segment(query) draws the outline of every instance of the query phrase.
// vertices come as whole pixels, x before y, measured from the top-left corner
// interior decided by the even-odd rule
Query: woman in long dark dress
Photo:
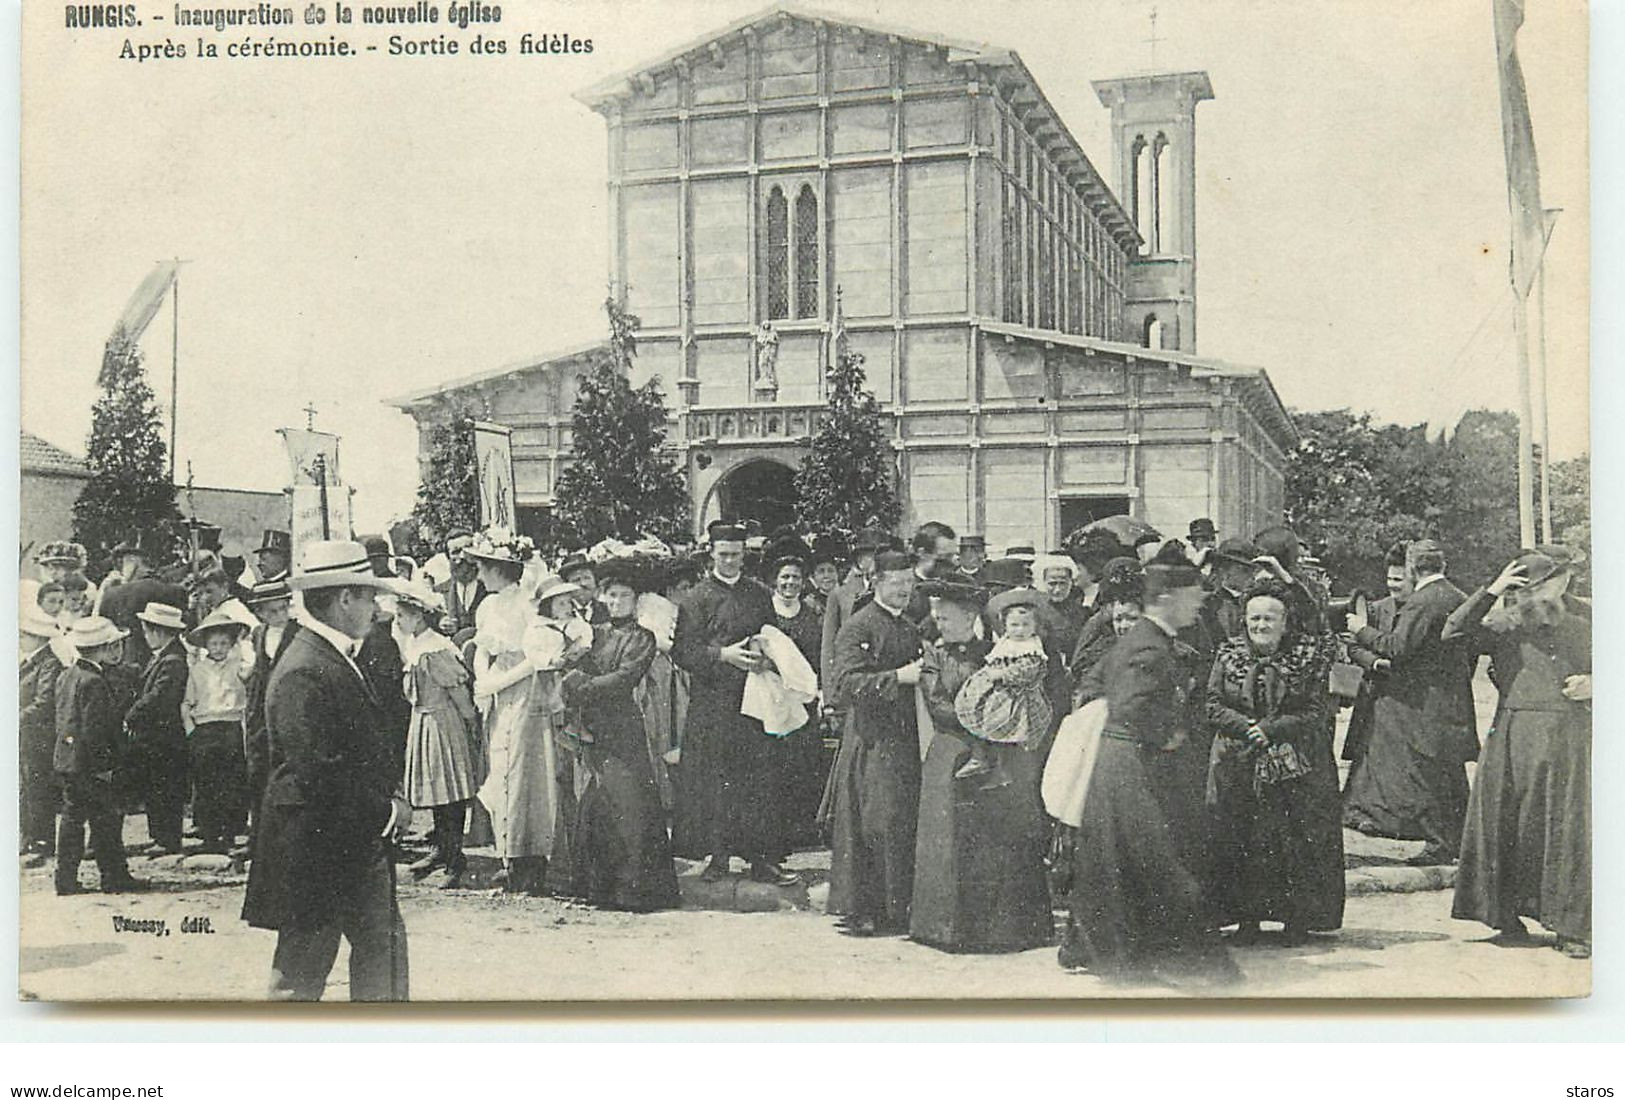
[[[579,800],[575,881],[578,891],[596,906],[635,911],[650,911],[679,905],[678,889],[665,816],[650,760],[643,715],[633,695],[655,657],[656,645],[653,635],[635,621],[638,586],[633,570],[606,566],[599,590],[610,615],[606,623],[595,624],[592,648],[578,667],[565,674],[563,685],[566,700],[588,735],[581,755],[590,776]]]
[[[1589,958],[1591,937],[1591,625],[1589,607],[1567,595],[1569,569],[1544,554],[1522,554],[1491,585],[1473,594],[1445,621],[1444,638],[1468,636],[1475,654],[1489,653],[1500,700],[1492,727],[1486,736],[1468,808],[1452,912],[1454,918],[1477,921],[1499,930],[1495,942],[1514,946],[1531,940],[1521,918],[1532,918],[1557,935],[1556,948],[1571,957]],[[1491,611],[1503,592],[1505,607]]]
[[[1217,911],[1239,925],[1231,942],[1240,946],[1256,942],[1262,919],[1283,922],[1283,946],[1305,944],[1311,931],[1330,931],[1341,927],[1345,897],[1338,775],[1328,724],[1327,664],[1318,641],[1296,631],[1289,612],[1290,596],[1284,585],[1264,581],[1250,590],[1244,603],[1245,633],[1220,644],[1207,686],[1206,712],[1215,737],[1209,783],[1209,803],[1214,813],[1218,872],[1214,877]]]
[[[961,687],[986,657],[991,643],[975,636],[975,623],[988,594],[978,586],[932,581],[922,587],[933,599],[932,614],[941,636],[927,645],[919,688],[935,729],[922,768],[910,934],[915,941],[951,951],[1010,952],[1045,946],[1052,941],[1053,919],[1043,866],[1045,820],[1038,793],[1042,755],[1017,744],[985,744],[1011,782],[991,789],[974,778],[956,779],[955,774],[970,757],[971,736],[958,720],[955,701]]]
[[[783,832],[786,843],[792,848],[817,846],[819,839],[816,816],[828,773],[822,749],[822,736],[816,708],[812,708],[808,723],[779,740],[784,757],[779,774],[783,782],[787,822]],[[770,571],[774,616],[773,625],[790,638],[822,683],[821,664],[823,613],[805,593],[806,563],[798,556],[777,558]]]

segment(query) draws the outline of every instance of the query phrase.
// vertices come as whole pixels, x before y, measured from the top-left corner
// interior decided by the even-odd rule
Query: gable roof
[[[1169,349],[1156,349],[1094,337],[1033,328],[1016,324],[984,320],[978,325],[982,331],[1041,344],[1052,344],[1108,354],[1127,359],[1150,361],[1187,369],[1193,378],[1225,378],[1235,380],[1246,398],[1255,403],[1260,418],[1272,432],[1283,452],[1291,450],[1300,439],[1297,427],[1281,400],[1265,368],[1235,364],[1227,361]]]
[[[406,411],[455,391],[534,371],[539,371],[576,359],[592,357],[599,353],[608,353],[609,344],[605,339],[564,349],[537,357],[528,358],[499,367],[456,378],[422,389],[384,400],[384,404]]]
[[[844,27],[946,51],[948,64],[978,64],[988,69],[1017,108],[1023,125],[1046,145],[1060,139],[1049,151],[1059,164],[1076,172],[1075,186],[1117,239],[1134,250],[1141,243],[1138,231],[1120,202],[1049,101],[1016,51],[989,43],[958,39],[863,19],[857,20],[781,2],[689,41],[653,59],[613,75],[575,93],[576,100],[602,114],[613,101],[634,94],[638,83],[660,71],[673,69],[692,55],[702,54],[712,46],[768,23],[789,19]]]
[[[21,434],[20,469],[26,472],[83,476],[88,478],[91,472],[84,461],[39,437],[23,430]]]

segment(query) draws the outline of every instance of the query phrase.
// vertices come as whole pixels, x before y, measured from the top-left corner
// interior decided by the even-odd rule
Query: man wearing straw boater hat
[[[189,677],[188,655],[181,638],[185,627],[180,607],[150,602],[136,615],[150,656],[142,672],[138,692],[125,717],[125,727],[129,730],[133,785],[141,793],[146,809],[149,838],[157,850],[178,854],[182,847],[182,830],[188,783],[188,747],[181,712]]]
[[[259,805],[269,773],[269,744],[266,734],[265,711],[265,694],[271,672],[302,628],[290,617],[292,593],[285,578],[256,584],[245,603],[261,623],[251,630],[250,645],[253,655],[253,670],[247,685],[247,701],[244,718],[245,733],[244,742],[248,787],[248,802],[252,823],[258,825]]]
[[[125,633],[105,617],[88,616],[75,621],[70,639],[77,654],[74,664],[62,672],[56,684],[56,741],[52,763],[63,788],[64,800],[57,837],[56,894],[67,895],[83,892],[76,873],[85,850],[85,830],[88,823],[103,893],[137,891],[146,885],[129,874],[125,861],[122,834],[123,815],[114,779],[119,761],[123,716],[105,670],[120,660]]]
[[[399,792],[400,775],[386,730],[389,720],[354,660],[377,615],[375,597],[393,583],[370,568],[365,547],[352,541],[314,541],[305,546],[300,570],[289,578],[289,587],[303,596],[306,619],[270,675],[265,701],[270,766],[243,911],[249,925],[278,931],[269,992],[274,1000],[319,1000],[342,936],[350,945],[351,1000],[405,1000],[408,994],[406,933],[397,903],[390,841],[406,831],[412,811]]]

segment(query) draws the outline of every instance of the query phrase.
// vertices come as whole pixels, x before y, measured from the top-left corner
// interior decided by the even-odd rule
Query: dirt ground
[[[643,916],[599,911],[572,903],[403,883],[400,894],[409,940],[413,1000],[859,999],[976,998],[1042,999],[1172,995],[1166,987],[1122,988],[1058,968],[1053,947],[1002,956],[951,955],[901,939],[854,940],[838,933],[831,919],[815,911],[739,913],[687,909]],[[160,885],[150,894],[54,896],[48,868],[23,872],[20,992],[28,1000],[255,1000],[263,998],[274,937],[239,921],[243,877],[149,867],[138,855],[131,867]],[[1506,997],[1583,995],[1589,988],[1590,966],[1547,949],[1504,950],[1483,942],[1490,930],[1449,919],[1449,892],[1351,896],[1344,929],[1296,950],[1264,945],[1234,952],[1246,980],[1231,993],[1243,997],[1408,996]],[[326,996],[337,1001],[348,996],[343,948]],[[114,918],[137,923],[120,932]]]
[[[606,912],[559,900],[504,896],[492,890],[445,891],[403,878],[399,896],[408,932],[413,1000],[549,1001],[792,999],[1055,999],[1179,995],[1166,987],[1113,988],[1094,977],[1060,970],[1053,947],[1001,956],[953,955],[900,939],[851,939],[836,932],[834,921],[813,909],[747,913],[691,909],[643,915]],[[258,1000],[264,997],[274,936],[239,921],[244,877],[238,870],[213,872],[135,855],[130,868],[159,887],[147,894],[54,896],[49,866],[22,872],[20,991],[25,1000]],[[1547,948],[1503,949],[1486,943],[1490,929],[1450,919],[1450,891],[1350,896],[1343,931],[1291,950],[1265,943],[1233,953],[1246,978],[1230,995],[1246,997],[1509,997],[1586,995],[1591,967]],[[1398,862],[1421,846],[1347,835],[1351,866]],[[342,948],[326,992],[329,1000],[347,997],[346,949]],[[816,884],[827,866],[827,853],[804,853],[792,862]],[[127,842],[144,839],[144,818],[126,819]],[[1482,727],[1493,704],[1493,689],[1479,683]],[[115,917],[147,929],[161,924],[162,932],[115,929]],[[87,863],[81,880],[92,885],[96,873]],[[487,873],[494,863],[476,855],[475,864]]]

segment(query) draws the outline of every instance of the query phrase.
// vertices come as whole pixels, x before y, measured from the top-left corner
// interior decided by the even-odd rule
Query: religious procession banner
[[[325,493],[325,508],[326,516],[324,525],[323,488],[312,485],[295,485],[292,490],[291,536],[295,564],[301,560],[302,549],[308,542],[326,539],[348,539],[352,537],[350,490],[341,486],[330,486]]]
[[[479,523],[481,527],[497,527],[509,530],[516,530],[515,495],[515,482],[511,446],[511,428],[493,423],[477,421],[474,425],[475,454],[478,471],[478,489]]]
[[[291,467],[290,486],[316,486],[323,480],[330,488],[341,484],[338,447],[340,437],[332,433],[304,429],[282,428],[277,431],[283,437]]]

